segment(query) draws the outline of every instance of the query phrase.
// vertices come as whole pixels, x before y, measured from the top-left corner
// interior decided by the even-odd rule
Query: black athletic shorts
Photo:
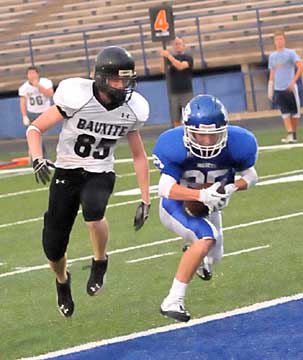
[[[295,115],[299,114],[299,105],[294,92],[286,90],[275,90],[274,95],[274,99],[278,106],[282,114],[282,116],[285,115],[292,116],[290,115]]]
[[[101,220],[104,216],[110,195],[112,194],[115,182],[115,172],[94,173],[88,172],[82,169],[62,169],[56,168],[50,187],[49,202],[49,207],[47,213],[49,219],[60,223],[68,227],[72,225],[80,205],[81,205],[85,221],[94,221]]]

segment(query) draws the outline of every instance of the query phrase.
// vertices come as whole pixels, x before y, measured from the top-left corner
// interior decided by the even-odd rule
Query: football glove
[[[210,212],[213,212],[218,210],[224,205],[227,194],[222,194],[217,191],[221,184],[220,182],[217,182],[207,188],[200,190],[200,197],[199,201],[202,202],[209,208]]]
[[[36,158],[38,159],[33,160],[33,166],[35,178],[37,182],[37,183],[41,182],[45,185],[46,183],[50,181],[50,167],[55,168],[54,164],[50,161],[51,160],[40,158]]]
[[[147,204],[142,201],[139,205],[136,210],[136,213],[134,219],[134,226],[136,231],[137,231],[143,226],[149,215],[150,207],[152,205],[148,204]]]
[[[236,184],[232,183],[230,184],[225,185],[224,189],[227,196],[223,199],[222,203],[221,205],[220,203],[219,210],[221,210],[227,206],[228,206],[229,203],[232,196],[237,190]]]

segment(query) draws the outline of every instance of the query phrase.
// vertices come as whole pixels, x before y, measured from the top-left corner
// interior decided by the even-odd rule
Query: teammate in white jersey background
[[[42,133],[59,122],[63,122],[58,144],[54,175],[51,182],[48,209],[44,216],[43,241],[44,251],[56,276],[56,281],[59,311],[66,317],[72,316],[74,309],[74,304],[71,292],[71,276],[67,269],[66,251],[71,230],[80,205],[82,206],[83,216],[87,226],[94,253],[90,276],[87,283],[87,293],[92,296],[99,294],[104,285],[104,278],[107,268],[108,258],[106,251],[109,230],[105,215],[106,207],[115,183],[114,162],[114,152],[117,142],[125,136],[128,140],[141,193],[142,200],[137,209],[134,220],[135,229],[140,230],[148,216],[150,204],[149,191],[149,165],[139,130],[143,126],[149,115],[149,104],[140,94],[133,91],[136,83],[135,65],[132,56],[123,48],[112,46],[103,49],[96,58],[94,80],[75,78],[63,80],[59,85],[54,96],[54,105],[30,125],[27,131],[28,144],[34,160],[33,164],[36,180],[45,183],[49,180],[49,166],[54,166],[50,161],[42,157],[41,138]]]
[[[27,69],[27,81],[22,84],[18,91],[20,98],[20,110],[24,126],[28,127],[37,117],[50,108],[51,104],[51,98],[54,94],[53,85],[52,81],[46,78],[40,76],[38,68],[34,66],[32,66]],[[46,150],[43,144],[43,153],[46,157]]]

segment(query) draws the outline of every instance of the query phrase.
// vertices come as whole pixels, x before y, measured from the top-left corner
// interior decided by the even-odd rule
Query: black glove
[[[41,182],[44,184],[45,184],[50,181],[50,171],[49,167],[55,168],[54,164],[49,160],[47,159],[38,158],[33,161],[33,166],[36,182],[37,180],[37,183]]]
[[[143,225],[144,223],[147,219],[149,215],[150,206],[152,205],[141,202],[138,207],[137,206],[136,213],[134,219],[134,226],[136,231],[140,229]]]

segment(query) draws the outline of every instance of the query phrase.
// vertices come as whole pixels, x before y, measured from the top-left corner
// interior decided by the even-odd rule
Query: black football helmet
[[[96,58],[94,79],[98,90],[106,94],[110,99],[112,104],[116,106],[121,106],[124,102],[128,102],[136,85],[135,61],[129,52],[123,48],[116,46],[109,46],[100,51]],[[122,89],[113,88],[108,83],[108,79],[122,79],[124,86]]]

